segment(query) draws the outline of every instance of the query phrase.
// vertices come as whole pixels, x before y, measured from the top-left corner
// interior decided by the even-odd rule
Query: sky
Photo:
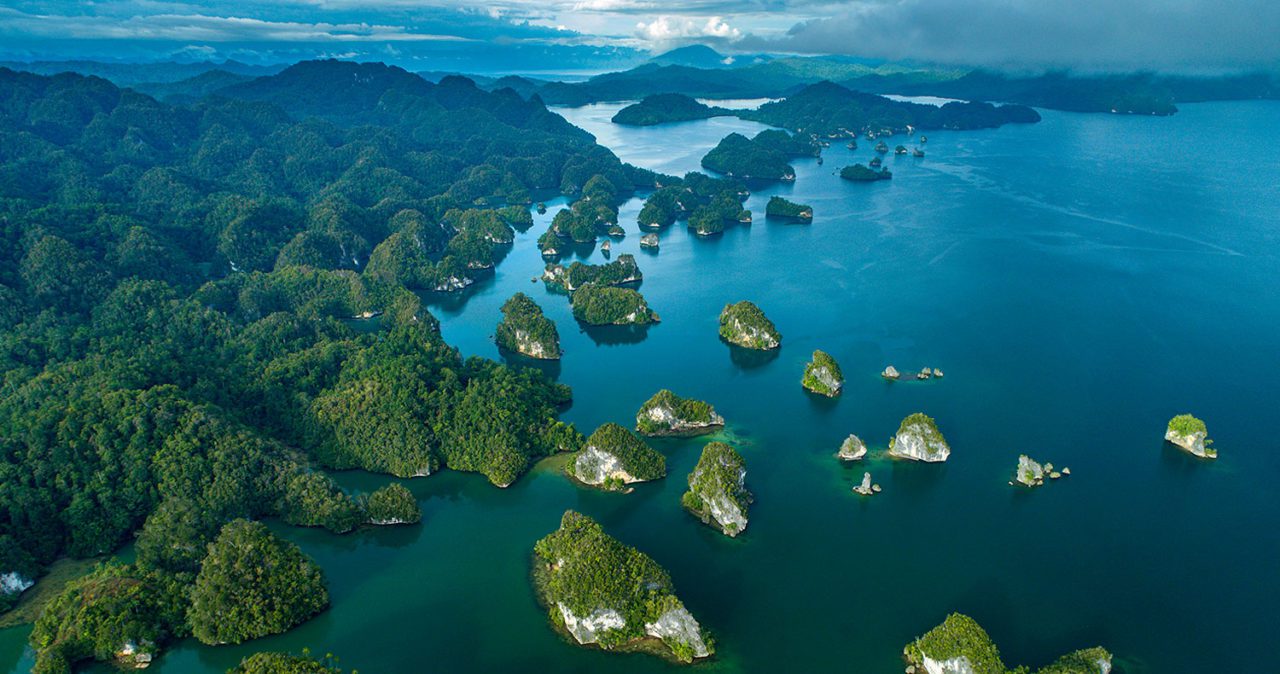
[[[1084,71],[1160,70],[1174,72],[1280,69],[1280,2],[1269,0],[725,0],[486,0],[471,2],[427,0],[0,0],[0,59],[238,60],[250,63],[279,63],[319,57],[383,60],[419,70],[464,68],[515,71],[603,69],[636,64],[652,54],[691,44],[707,44],[729,55],[750,53],[837,54],[872,59],[1017,70],[1070,69]]]

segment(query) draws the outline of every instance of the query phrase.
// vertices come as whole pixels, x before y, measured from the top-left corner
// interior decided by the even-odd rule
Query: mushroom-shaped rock
[[[1207,438],[1207,427],[1203,421],[1189,414],[1182,414],[1172,418],[1168,424],[1165,436],[1165,440],[1196,456],[1203,458],[1217,458],[1217,450],[1209,447],[1212,441]]]
[[[842,443],[836,456],[842,460],[858,460],[863,458],[867,454],[867,449],[864,442],[856,435],[850,434]]]
[[[890,455],[899,458],[928,462],[944,462],[949,457],[950,449],[943,436],[938,429],[935,420],[922,413],[914,413],[903,420],[896,435],[890,442],[889,451]]]

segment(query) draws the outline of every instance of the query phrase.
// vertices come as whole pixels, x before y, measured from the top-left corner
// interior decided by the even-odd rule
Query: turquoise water
[[[955,610],[971,614],[990,631],[1008,662],[1040,665],[1073,648],[1102,643],[1115,652],[1125,672],[1166,674],[1254,669],[1271,654],[1269,612],[1280,603],[1280,502],[1271,486],[1280,458],[1270,423],[1276,406],[1276,341],[1280,333],[1280,105],[1269,103],[1190,104],[1171,119],[1045,113],[1041,124],[977,132],[930,133],[926,158],[889,157],[893,181],[850,185],[833,175],[852,155],[840,145],[827,150],[825,166],[799,161],[797,182],[752,195],[756,224],[700,241],[678,226],[662,233],[660,253],[639,252],[635,200],[621,212],[628,235],[613,252],[635,252],[646,277],[641,289],[663,321],[644,333],[579,331],[565,298],[529,281],[543,268],[534,243],[556,208],[520,237],[492,279],[434,309],[447,340],[469,354],[500,357],[491,339],[500,304],[517,290],[533,295],[560,328],[566,358],[547,369],[574,388],[576,403],[564,416],[588,432],[602,421],[629,423],[641,402],[662,386],[712,402],[729,421],[725,436],[743,452],[755,501],[746,535],[729,541],[679,510],[679,495],[704,439],[654,442],[668,457],[670,477],[622,496],[576,488],[548,461],[505,491],[476,476],[447,473],[407,483],[423,504],[424,524],[342,536],[278,526],[327,569],[334,608],[292,632],[234,648],[180,643],[151,667],[160,673],[220,672],[254,650],[330,650],[361,672],[450,671],[660,672],[673,668],[651,657],[602,653],[568,646],[552,632],[527,583],[528,554],[568,507],[584,511],[668,568],[685,603],[719,638],[719,656],[695,670],[712,672],[899,672],[901,646]],[[606,124],[617,105],[564,111],[627,161],[675,174],[696,168],[700,156],[730,130],[753,132],[758,125],[723,118],[652,129],[622,129]],[[716,337],[716,316],[726,302],[758,302],[783,332],[784,346],[772,359],[734,353]],[[934,415],[954,451],[945,465],[890,463],[881,453],[900,420],[915,410]],[[1167,418],[1186,410],[1205,418],[1223,458],[1200,462],[1163,446]],[[835,355],[847,376],[845,394],[833,401],[811,397],[798,386],[803,366],[815,347]],[[1072,468],[1072,475],[1030,493],[1007,486],[1019,452]],[[812,225],[766,223],[762,206],[773,193],[814,205]],[[0,671],[25,672],[24,630],[0,631]],[[944,381],[886,384],[877,375],[888,363],[907,371],[930,365],[947,371]],[[854,468],[831,457],[851,431],[870,443],[872,458]],[[885,491],[866,500],[849,491],[866,468]],[[371,489],[385,477],[347,472],[344,484]]]

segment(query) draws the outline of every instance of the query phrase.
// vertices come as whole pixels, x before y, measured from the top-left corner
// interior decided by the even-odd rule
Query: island
[[[831,355],[821,350],[815,350],[812,355],[811,360],[806,366],[802,379],[802,386],[808,391],[829,397],[836,397],[841,393],[844,379],[839,366]]]
[[[681,501],[684,508],[707,524],[718,529],[727,536],[734,537],[744,531],[748,523],[747,509],[752,499],[751,494],[745,488],[745,461],[734,448],[724,442],[711,442],[705,446],[698,462],[688,478],[689,490],[683,494]]]
[[[840,177],[845,180],[855,182],[870,182],[882,180],[887,180],[892,178],[892,173],[886,168],[877,171],[862,164],[854,164],[843,168],[840,172]],[[871,160],[878,165],[878,160]]]
[[[852,491],[863,496],[869,496],[881,492],[881,488],[879,484],[873,484],[871,474],[865,471],[861,483],[853,487]]]
[[[639,241],[640,248],[644,248],[651,249],[656,252],[659,248],[659,236],[655,233],[647,233],[642,235]]]
[[[328,654],[321,660],[312,658],[310,652],[304,648],[301,655],[297,656],[281,652],[263,652],[255,653],[245,658],[227,674],[343,674],[343,670],[336,666],[336,658]]]
[[[408,489],[399,483],[392,483],[374,491],[363,501],[364,509],[367,514],[369,524],[378,526],[419,523],[422,517],[421,510],[416,500]]]
[[[724,306],[719,318],[719,336],[729,343],[740,347],[759,350],[771,350],[780,347],[781,336],[772,321],[767,318],[762,310],[752,302],[746,300]]]
[[[708,203],[698,207],[689,215],[688,226],[698,236],[705,237],[721,233],[729,224],[750,224],[752,220],[751,212],[743,208],[737,196],[727,193],[721,193]]]
[[[1216,459],[1218,454],[1216,449],[1209,447],[1213,441],[1207,438],[1207,428],[1204,422],[1190,414],[1180,414],[1170,420],[1166,429],[1165,440],[1200,458]]]
[[[576,261],[567,268],[559,264],[547,264],[541,277],[548,288],[560,290],[574,291],[589,283],[599,286],[614,286],[641,282],[644,276],[639,268],[633,255],[624,253],[619,255],[616,260],[602,265],[591,265]]]
[[[742,208],[742,202],[750,195],[744,183],[737,180],[725,178],[714,178],[700,172],[692,172],[679,179],[664,179],[663,185],[647,198],[637,218],[637,224],[643,230],[658,230],[670,225],[680,219],[688,219],[688,226],[701,236],[708,236],[722,232],[728,225],[747,223],[751,220],[750,212]]]
[[[518,292],[502,305],[501,310],[503,317],[496,329],[495,338],[498,346],[502,349],[536,359],[559,359],[561,355],[558,332],[554,322],[545,316],[539,306],[527,295]]]
[[[553,627],[581,646],[591,645],[606,650],[646,652],[684,663],[711,656],[714,652],[714,643],[678,598],[668,573],[648,556],[608,535],[598,523],[585,515],[569,510],[564,513],[558,529],[540,540],[534,546],[532,580],[538,601],[545,607]]]
[[[785,220],[804,223],[810,223],[813,219],[813,210],[809,205],[795,203],[779,196],[773,196],[767,204],[766,209],[766,217],[772,219]]]
[[[611,491],[622,491],[628,484],[659,479],[666,475],[665,457],[650,447],[630,431],[615,423],[605,423],[588,437],[584,446],[567,466],[566,471],[570,476],[585,484]]]
[[[865,444],[857,435],[851,434],[842,442],[837,454],[837,458],[848,461],[861,460],[867,453],[867,449]]]
[[[644,97],[640,102],[627,106],[616,113],[611,121],[616,124],[630,126],[650,126],[667,123],[698,120],[731,114],[731,112],[722,108],[707,106],[688,96],[680,94],[656,94]]]
[[[934,419],[922,413],[914,413],[905,418],[901,423],[895,437],[890,440],[889,453],[892,457],[927,462],[945,462],[949,456],[950,450]]]
[[[645,325],[658,322],[659,316],[649,308],[645,299],[638,291],[628,288],[604,287],[588,284],[573,292],[571,299],[572,314],[576,319],[588,325]]]
[[[953,612],[942,623],[906,646],[902,654],[911,672],[935,674],[1014,674],[1031,672],[1027,667],[1008,668],[1002,660],[998,649],[984,629],[973,618]],[[1048,666],[1037,670],[1036,674],[1110,674],[1112,667],[1112,655],[1100,646],[1069,653]]]
[[[662,389],[644,403],[636,414],[637,432],[647,436],[694,436],[712,432],[723,427],[725,422],[710,404],[695,399],[683,398],[666,389]]]
[[[782,181],[789,182],[795,180],[795,169],[788,164],[788,156],[764,143],[759,143],[739,133],[732,133],[726,137],[701,160],[701,164],[704,168],[727,176],[744,180],[765,181]]]

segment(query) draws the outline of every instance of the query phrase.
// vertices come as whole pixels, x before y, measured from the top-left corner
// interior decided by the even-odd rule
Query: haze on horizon
[[[0,59],[25,61],[71,59],[135,61],[231,59],[262,64],[328,57],[384,61],[417,70],[458,68],[484,71],[606,68],[633,65],[656,53],[691,44],[705,44],[728,54],[775,53],[846,55],[859,58],[1014,70],[1157,71],[1193,73],[1280,69],[1280,4],[1258,0],[1087,0],[1048,2],[1033,0],[684,0],[484,0],[462,4],[440,0],[185,0],[99,0],[90,4],[63,0],[5,0],[0,3]]]

